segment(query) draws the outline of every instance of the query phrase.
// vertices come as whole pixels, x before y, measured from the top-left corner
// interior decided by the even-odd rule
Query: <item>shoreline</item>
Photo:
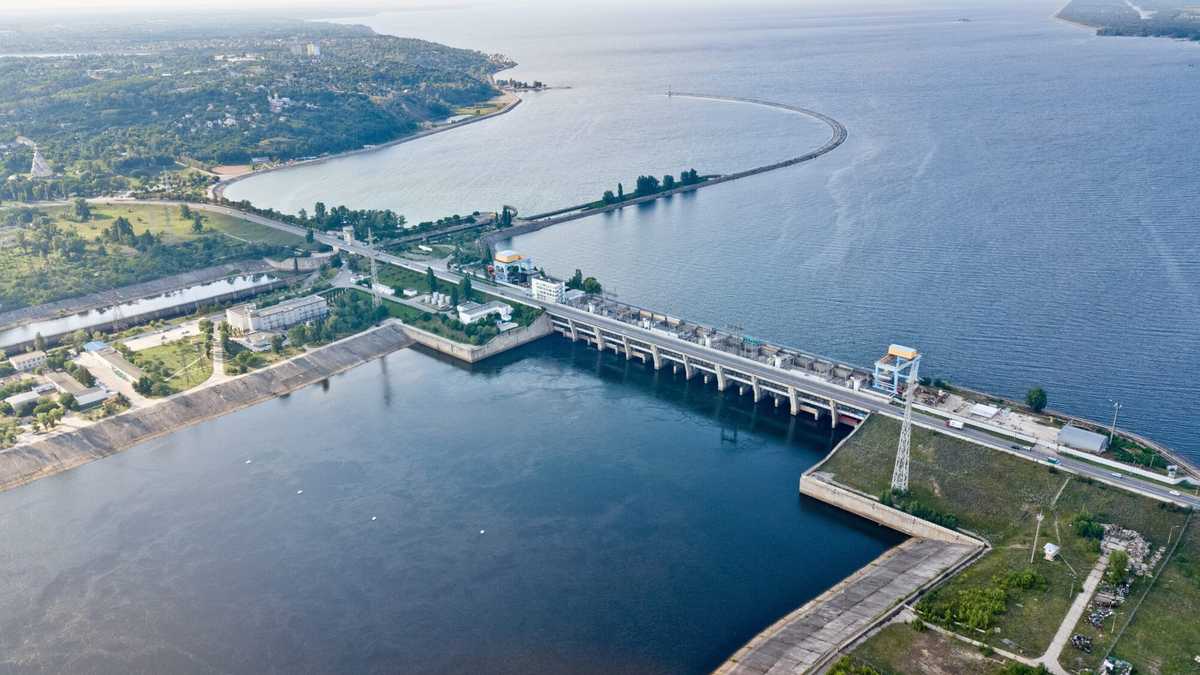
[[[10,490],[118,453],[140,444],[295,391],[411,345],[413,341],[398,322],[388,321],[379,326],[324,346],[263,369],[208,386],[204,386],[169,397],[149,406],[130,410],[79,429],[0,451],[0,492]]]
[[[228,187],[247,179],[258,176],[298,167],[319,165],[333,160],[382,150],[424,138],[496,117],[507,113],[514,109],[524,100],[511,91],[503,90],[498,98],[505,99],[502,107],[495,111],[420,131],[383,143],[305,160],[296,161],[263,169],[255,170],[223,179],[209,187],[207,191],[208,198],[219,203],[227,201],[224,194]]]

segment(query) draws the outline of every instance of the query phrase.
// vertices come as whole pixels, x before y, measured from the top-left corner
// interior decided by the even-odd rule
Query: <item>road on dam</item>
[[[1116,479],[1108,468],[1058,455],[1053,449],[1038,445],[1025,449],[1017,449],[1013,444],[981,430],[969,428],[953,432],[980,445],[1035,461],[1057,460],[1057,468],[1119,488],[1132,491],[1164,501],[1173,502],[1193,507],[1200,507],[1200,498],[1187,494],[1174,494],[1175,489],[1128,476]],[[904,413],[887,399],[789,373],[754,361],[675,338],[654,334],[654,340],[670,340],[672,348],[699,359],[710,360],[715,357],[735,362],[738,369],[773,380],[794,381],[797,387],[871,413],[876,413],[899,419]],[[515,302],[588,323],[599,323],[614,333],[646,339],[649,332],[619,321],[560,304],[538,301],[516,286],[495,285],[488,288],[488,292]],[[425,274],[427,266],[386,253],[357,242],[347,242],[337,237],[322,233],[314,235],[319,242],[348,252]],[[259,224],[300,236],[305,236],[306,229],[228,207],[197,203],[194,207],[246,219]],[[913,422],[920,427],[947,432],[943,419],[914,411]],[[443,270],[434,270],[438,278],[457,285],[463,275]],[[181,202],[163,202],[176,205]]]

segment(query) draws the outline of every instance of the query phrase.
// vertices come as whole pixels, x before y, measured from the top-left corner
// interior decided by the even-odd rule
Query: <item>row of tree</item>
[[[647,196],[674,189],[678,187],[695,185],[705,181],[705,177],[699,175],[695,168],[682,171],[678,180],[672,175],[664,175],[661,180],[651,175],[639,175],[636,180],[635,191],[632,195],[626,195],[622,183],[618,183],[616,193],[610,190],[604,192],[600,203],[607,205],[618,203],[630,199]]]

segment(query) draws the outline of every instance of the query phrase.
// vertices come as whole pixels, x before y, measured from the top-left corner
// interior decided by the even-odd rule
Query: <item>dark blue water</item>
[[[554,337],[470,370],[409,349],[290,395],[0,495],[3,582],[0,586],[0,672],[45,673],[279,672],[670,673],[708,671],[760,630],[899,541],[897,535],[797,495],[797,476],[828,451],[831,431],[714,391]]]
[[[512,75],[573,87],[536,94],[501,118],[378,153],[251,180],[232,189],[231,196],[295,210],[316,200],[395,208],[418,218],[512,204],[528,212],[596,197],[616,181],[693,166],[703,171],[730,171],[791,156],[824,140],[824,126],[794,115],[730,104],[665,99],[666,88],[770,99],[811,107],[839,118],[851,133],[845,145],[815,162],[702,191],[692,197],[565,225],[518,239],[514,246],[563,276],[580,266],[627,300],[719,325],[738,323],[753,335],[869,365],[891,341],[914,344],[927,353],[926,373],[1020,399],[1030,386],[1045,386],[1053,407],[1108,420],[1112,398],[1123,402],[1122,424],[1200,458],[1200,426],[1193,415],[1200,385],[1189,369],[1200,357],[1200,242],[1195,235],[1200,194],[1200,46],[1167,40],[1104,38],[1050,18],[1062,2],[959,2],[947,7],[817,3],[655,4],[652,8],[473,4],[360,18],[378,30],[506,53],[522,63]]]

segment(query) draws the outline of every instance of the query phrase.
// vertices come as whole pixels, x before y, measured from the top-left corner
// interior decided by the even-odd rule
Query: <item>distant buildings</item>
[[[48,163],[35,145],[33,158],[30,172],[32,177],[39,178],[44,178],[53,176],[53,172]]]
[[[473,302],[465,302],[457,306],[459,320],[464,324],[468,325],[484,319],[493,314],[498,315],[503,322],[510,321],[513,309],[510,305],[497,301],[492,301],[485,304],[481,304]]]
[[[566,289],[564,283],[560,281],[554,281],[538,277],[531,280],[531,294],[534,299],[544,302],[562,303],[564,301]]]
[[[45,352],[40,350],[15,355],[9,358],[10,365],[18,372],[31,372],[46,365],[47,356]]]
[[[531,258],[511,250],[506,250],[495,253],[493,260],[493,273],[497,282],[520,284],[527,280],[533,271],[533,262]]]
[[[244,333],[250,333],[258,331],[280,331],[297,324],[322,319],[329,313],[328,303],[321,295],[311,295],[290,300],[269,307],[259,308],[253,303],[236,306],[226,310],[226,320],[231,327]]]

